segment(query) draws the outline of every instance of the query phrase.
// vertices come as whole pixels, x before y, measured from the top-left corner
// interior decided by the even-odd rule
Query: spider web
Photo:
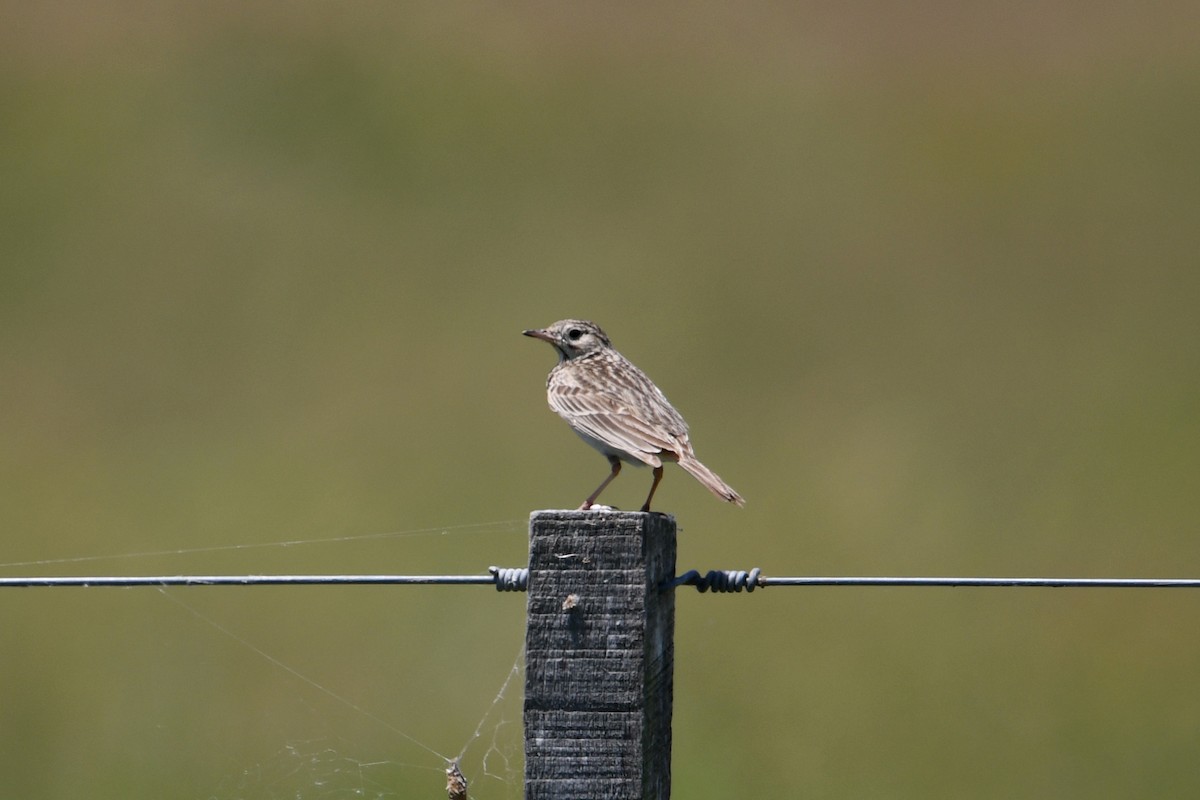
[[[519,691],[511,691],[519,685],[523,670],[523,647],[499,690],[456,758],[430,753],[430,758],[412,762],[364,757],[362,746],[341,737],[332,736],[286,742],[261,760],[228,775],[204,800],[386,800],[397,798],[443,796],[448,764],[459,765],[470,781],[469,796],[473,800],[513,800],[522,796],[523,740],[521,736]],[[421,747],[428,747],[404,732],[401,736]]]
[[[522,646],[505,674],[496,673],[497,690],[486,707],[462,720],[462,746],[456,753],[440,744],[437,748],[422,738],[423,718],[388,719],[365,704],[354,703],[339,687],[318,680],[255,642],[255,634],[243,634],[222,614],[205,613],[181,598],[182,592],[159,587],[162,597],[273,668],[284,679],[275,683],[282,696],[308,714],[297,722],[296,707],[280,708],[279,721],[248,720],[260,734],[261,756],[245,749],[224,751],[231,764],[215,770],[220,779],[211,789],[200,787],[192,796],[212,800],[327,800],[446,796],[447,768],[457,764],[468,781],[470,800],[505,800],[522,797],[523,748],[520,699],[524,657]],[[525,520],[506,520],[368,534],[111,554],[0,563],[0,568],[72,564],[162,556],[184,556],[261,548],[289,548],[307,544],[342,546],[346,543],[452,535],[513,534],[526,531]],[[419,692],[434,698],[446,697],[445,708],[461,707],[461,691],[446,673],[446,680],[400,688],[400,693]],[[223,757],[221,753],[196,756],[200,761]],[[230,728],[240,727],[244,721],[230,717]],[[438,719],[438,729],[446,730],[447,719]],[[470,642],[464,652],[470,657]]]
[[[521,737],[519,691],[511,691],[523,674],[523,647],[497,694],[457,756],[451,759],[439,755],[413,762],[366,758],[363,746],[342,737],[331,736],[286,742],[261,760],[228,775],[204,800],[387,800],[395,798],[443,796],[447,765],[458,764],[470,780],[469,796],[475,800],[512,800],[522,796],[523,741]]]
[[[342,736],[328,735],[286,741],[259,760],[228,775],[205,800],[358,800],[382,800],[407,796],[444,796],[448,767],[457,767],[470,782],[469,797],[475,800],[522,797],[523,743],[521,732],[520,687],[524,661],[523,642],[491,701],[456,755],[443,753],[411,732],[417,725],[399,725],[385,719],[297,669],[180,598],[178,592],[163,587],[158,590],[171,602],[289,676],[411,746],[402,749],[415,754],[415,760],[401,761],[364,754],[364,748]],[[452,531],[477,532],[482,526],[493,530],[507,522],[418,530],[417,535]],[[429,687],[431,693],[455,691],[448,681],[444,687]],[[306,703],[316,717],[323,714],[314,704]],[[277,546],[291,546],[299,542],[288,541]],[[415,535],[411,531],[387,535]]]
[[[344,741],[329,739],[314,739],[288,743],[259,763],[254,764],[227,778],[208,796],[209,800],[297,800],[304,798],[383,800],[405,796],[396,788],[405,784],[404,765],[386,761],[365,761],[346,754],[354,748]]]

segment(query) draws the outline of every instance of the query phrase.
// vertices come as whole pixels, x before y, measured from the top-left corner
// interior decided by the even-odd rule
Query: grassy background
[[[744,512],[722,506],[678,470],[669,470],[657,504],[680,518],[680,569],[761,566],[770,574],[1200,575],[1195,523],[1200,515],[1200,67],[1194,3],[640,4],[288,2],[4,4],[0,38],[0,514],[7,574],[359,571],[459,573],[524,562],[527,511],[576,505],[606,469],[544,406],[543,382],[554,356],[518,332],[568,315],[596,319],[690,419],[699,455],[748,498]],[[678,612],[674,793],[691,797],[1182,797],[1200,789],[1199,595],[1183,592],[785,589],[728,600],[682,594]],[[0,683],[0,778],[13,798],[441,796],[440,760],[375,719],[342,705],[196,617],[189,608],[438,752],[457,754],[498,691],[522,639],[523,599],[473,589],[306,589],[5,591]],[[519,690],[467,754],[476,798],[520,797],[519,764],[499,758],[519,743]],[[493,527],[285,548],[253,545],[493,522]],[[605,498],[636,508],[650,475],[627,472]],[[150,551],[166,555],[30,565],[22,563]]]

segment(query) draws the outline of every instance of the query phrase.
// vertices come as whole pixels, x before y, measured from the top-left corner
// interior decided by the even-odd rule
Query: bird
[[[548,406],[566,421],[576,434],[607,458],[612,471],[582,505],[579,510],[590,510],[603,490],[618,476],[623,462],[653,467],[653,481],[641,512],[647,512],[663,474],[663,461],[675,461],[720,499],[743,507],[745,499],[696,458],[685,420],[648,376],[613,347],[607,334],[594,322],[567,318],[542,329],[523,330],[523,334],[549,343],[558,353],[558,362],[547,378]]]

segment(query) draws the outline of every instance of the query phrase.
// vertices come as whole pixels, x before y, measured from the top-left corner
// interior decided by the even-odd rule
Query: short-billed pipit
[[[555,348],[560,359],[546,380],[550,408],[560,415],[583,440],[607,457],[612,472],[582,504],[581,511],[590,508],[600,494],[619,473],[622,461],[653,467],[653,483],[641,511],[647,512],[663,472],[663,460],[675,461],[721,500],[743,506],[743,498],[697,459],[689,439],[687,424],[661,391],[641,370],[614,349],[605,332],[593,322],[567,319],[540,330],[524,330],[524,335],[544,340]]]

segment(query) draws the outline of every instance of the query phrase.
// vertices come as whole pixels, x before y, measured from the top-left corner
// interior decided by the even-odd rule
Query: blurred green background
[[[528,511],[577,505],[607,469],[544,405],[544,379],[554,354],[518,332],[568,316],[596,319],[689,418],[699,455],[748,498],[744,512],[720,504],[678,469],[669,468],[656,505],[680,519],[680,568],[762,568],[769,574],[1200,576],[1200,54],[1196,3],[425,3],[167,3],[4,3],[0,28],[0,521],[5,575],[332,572],[467,573],[524,562]],[[1200,594],[1186,591],[780,589],[725,599],[683,592],[677,609],[675,797],[1168,797],[1200,791]],[[513,664],[523,633],[524,598],[476,588],[9,590],[0,595],[0,779],[9,798],[443,797],[440,759],[471,743],[464,765],[477,799],[520,797],[520,681],[471,738]],[[605,497],[623,508],[640,504],[650,474],[627,471]],[[355,705],[342,703],[269,660],[274,658]]]

